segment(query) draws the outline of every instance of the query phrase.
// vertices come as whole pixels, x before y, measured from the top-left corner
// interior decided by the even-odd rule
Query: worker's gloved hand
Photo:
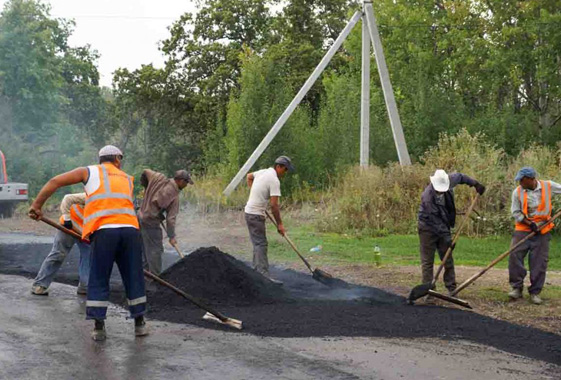
[[[529,225],[532,232],[537,233],[539,232],[539,228],[537,224],[535,222],[531,222],[530,225]]]
[[[63,224],[64,227],[68,229],[72,229],[73,225],[72,226],[72,221],[69,220],[65,220]]]
[[[478,181],[474,186],[476,190],[479,195],[483,195],[486,189],[486,187],[480,183]]]
[[[169,241],[170,245],[174,246],[177,245],[177,241],[175,237],[171,237],[173,238],[169,238]]]

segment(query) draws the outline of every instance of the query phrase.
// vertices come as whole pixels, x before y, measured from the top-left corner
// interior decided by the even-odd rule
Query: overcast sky
[[[153,63],[156,67],[161,67],[164,60],[158,49],[158,42],[168,37],[169,33],[167,28],[185,12],[195,12],[195,6],[194,1],[184,0],[51,0],[42,2],[51,4],[51,12],[52,16],[74,19],[76,23],[75,30],[70,39],[70,45],[75,46],[89,44],[101,54],[98,64],[101,85],[111,86],[112,72],[119,67],[125,67],[131,69],[139,68],[141,64]],[[2,8],[7,1],[0,0]]]

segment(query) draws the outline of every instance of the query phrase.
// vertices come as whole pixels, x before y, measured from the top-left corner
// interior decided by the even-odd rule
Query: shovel
[[[431,283],[427,283],[416,286],[411,291],[407,301],[408,304],[413,304],[415,300],[430,294],[438,298],[451,302],[457,303],[465,307],[469,307],[469,304],[465,301],[447,296],[445,296],[432,290],[435,286],[447,260],[451,255],[453,250],[462,230],[470,216],[479,197],[479,194],[477,193],[470,205],[455,233],[454,237],[450,246],[447,250],[435,274]],[[455,302],[456,299],[459,302]]]
[[[448,301],[460,304],[461,303],[456,302],[460,299],[453,297],[461,291],[467,287],[493,267],[498,263],[508,256],[517,248],[526,241],[536,235],[536,232],[531,232],[508,250],[499,256],[495,259],[486,267],[479,272],[475,274],[461,284],[452,292],[451,296],[443,296],[449,299],[441,298],[442,294],[432,291],[428,292],[433,295],[439,298],[444,299]],[[550,219],[539,226],[538,232],[551,223],[556,219],[561,216],[561,210]],[[471,308],[468,303],[468,306],[462,305],[466,307]],[[463,302],[468,302],[459,300]]]
[[[314,279],[326,285],[334,285],[337,280],[330,274],[318,268],[313,269],[310,264],[300,252],[296,246],[288,236],[286,233],[283,236],[299,257],[304,263],[312,275]],[[279,227],[276,222],[269,213],[268,211],[265,211],[266,215],[277,228]]]
[[[236,329],[241,330],[242,328],[242,321],[227,317],[206,305],[196,298],[188,294],[160,278],[147,270],[143,270],[145,276],[172,290],[179,295],[193,303],[193,304],[207,312],[203,317],[203,319],[212,321],[227,325]],[[82,236],[72,230],[68,229],[61,225],[46,217],[42,216],[38,218],[45,223],[85,243],[89,244],[91,242],[86,239],[82,239]]]

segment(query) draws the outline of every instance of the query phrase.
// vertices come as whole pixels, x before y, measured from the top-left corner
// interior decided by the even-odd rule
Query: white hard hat
[[[430,176],[430,180],[435,190],[439,192],[444,192],[448,191],[450,186],[450,182],[449,177],[445,171],[441,169],[437,169],[439,170],[436,170],[433,176]]]
[[[99,157],[108,156],[123,156],[123,154],[120,149],[115,146],[111,145],[107,145],[100,149],[99,153]]]

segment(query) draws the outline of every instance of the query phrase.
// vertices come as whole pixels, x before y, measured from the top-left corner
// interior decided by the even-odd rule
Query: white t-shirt
[[[245,207],[245,211],[247,214],[260,215],[265,216],[265,212],[267,208],[269,200],[271,196],[281,196],[280,185],[280,181],[274,168],[269,168],[267,169],[260,170],[253,173],[254,179],[250,192],[248,201]]]

